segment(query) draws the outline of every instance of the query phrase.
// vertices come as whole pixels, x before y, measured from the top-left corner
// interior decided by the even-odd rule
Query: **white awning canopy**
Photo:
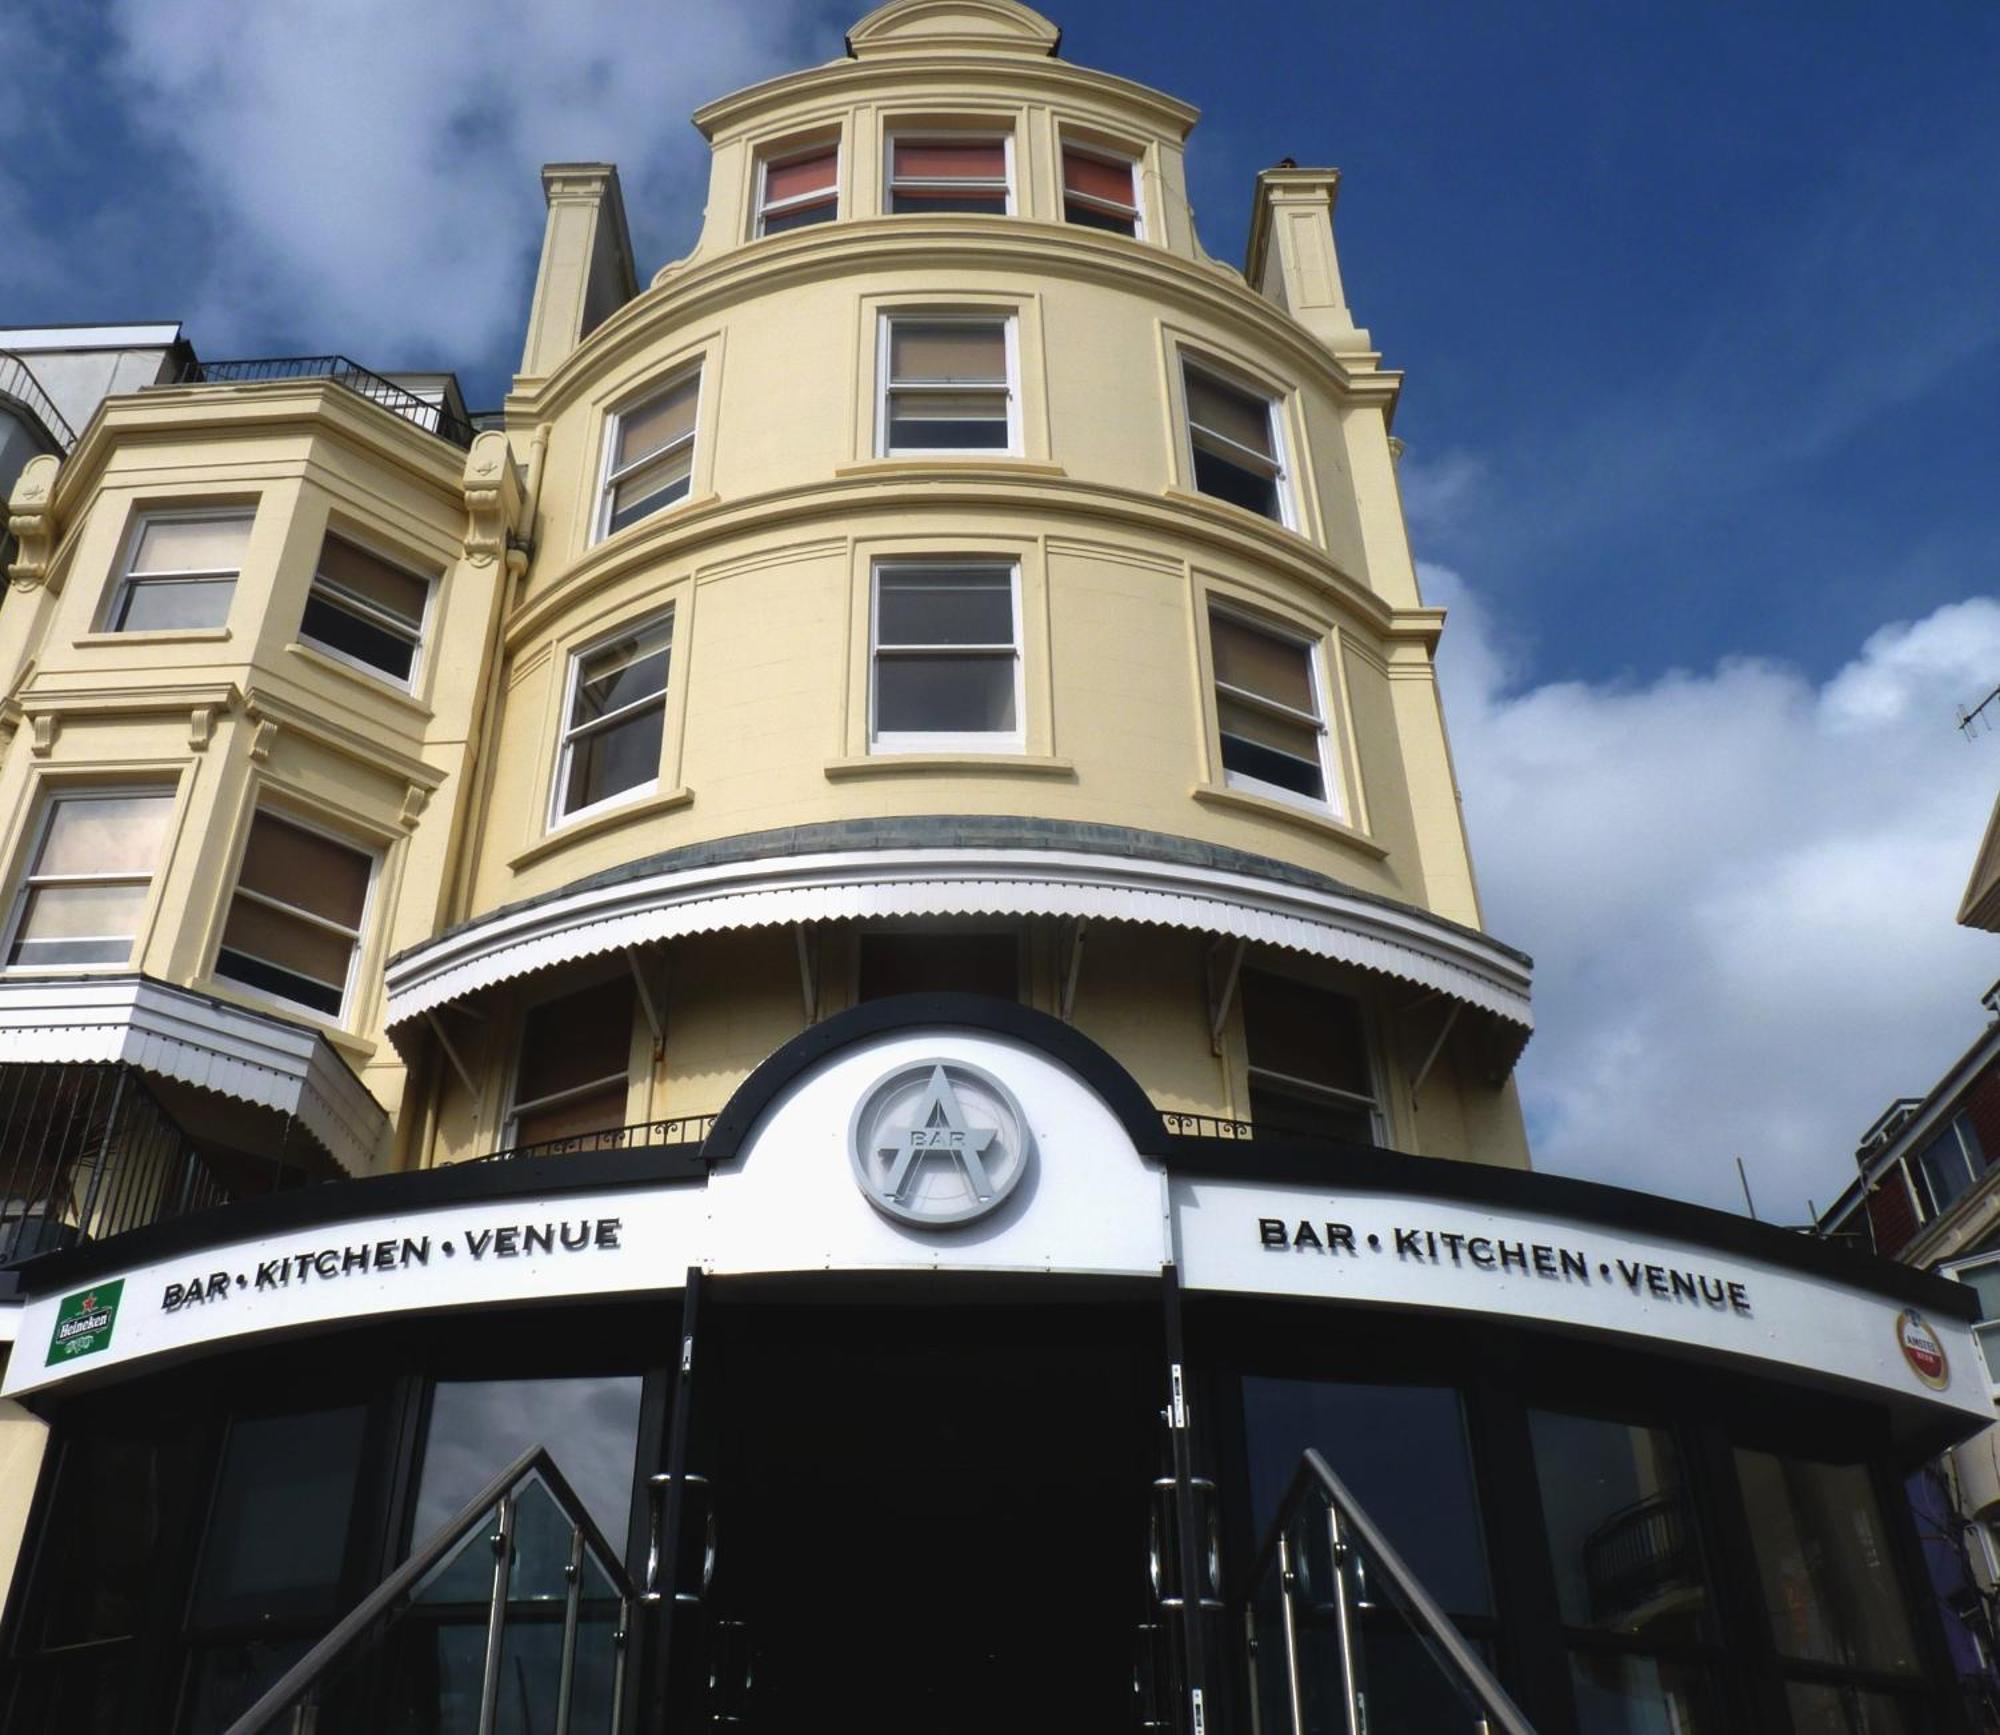
[[[389,965],[387,1021],[392,1027],[497,983],[577,959],[692,935],[798,923],[903,917],[1033,916],[1144,923],[1284,948],[1386,974],[1450,997],[1512,1026],[1514,1054],[1531,1029],[1528,960],[1477,932],[1381,898],[1214,868],[1078,850],[901,848],[822,852],[671,869],[573,889],[497,912],[396,958]]]
[[[140,976],[101,977],[0,979],[0,1064],[125,1063],[155,1074],[293,1116],[344,1169],[355,1176],[373,1172],[387,1145],[388,1114],[323,1036],[308,1028]]]

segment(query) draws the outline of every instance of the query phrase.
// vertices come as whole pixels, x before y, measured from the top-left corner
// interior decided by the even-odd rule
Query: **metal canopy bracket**
[[[1208,961],[1209,1013],[1212,1051],[1217,1057],[1223,1053],[1222,1030],[1234,998],[1247,945],[1246,939],[1238,938],[1232,941],[1220,941],[1210,950]]]
[[[664,1016],[649,983],[637,949],[627,947],[624,954],[634,980],[638,996],[654,1040],[653,1058],[656,1063],[663,1059],[666,1033]]]
[[[805,923],[795,923],[793,927],[800,977],[804,1021],[809,1025],[815,1022],[818,1000],[818,987],[811,944]]]
[[[1069,941],[1059,1004],[1059,1016],[1064,1023],[1071,1023],[1088,923],[1079,918],[1069,930]]]

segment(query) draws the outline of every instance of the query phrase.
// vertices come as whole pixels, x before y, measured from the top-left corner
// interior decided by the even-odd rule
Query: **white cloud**
[[[1537,1164],[1740,1209],[1733,1159],[1743,1157],[1763,1214],[1801,1220],[1809,1197],[1825,1205],[1850,1181],[1856,1138],[1893,1096],[1923,1093],[1981,1030],[1978,996],[2000,972],[2000,944],[1953,921],[2000,778],[2000,738],[1967,743],[1954,727],[1954,706],[2000,679],[2000,603],[1979,598],[1880,629],[1823,685],[1782,664],[1743,658],[1634,683],[1521,685],[1477,598],[1451,570],[1425,567],[1426,593],[1453,611],[1439,660],[1487,921],[1496,934],[1536,955],[1538,1031],[1521,1073]]]
[[[693,0],[421,0],[346,0],[338,6],[273,5],[266,0],[112,0],[113,71],[135,125],[174,172],[174,204],[199,216],[207,258],[195,307],[180,309],[210,352],[250,333],[274,333],[357,352],[380,367],[462,364],[508,346],[522,330],[542,209],[537,169],[546,160],[614,160],[621,167],[644,275],[692,244],[706,182],[706,150],[686,121],[692,108],[740,84],[837,51],[838,35],[815,27],[816,0],[757,0],[754,6],[712,6]]]

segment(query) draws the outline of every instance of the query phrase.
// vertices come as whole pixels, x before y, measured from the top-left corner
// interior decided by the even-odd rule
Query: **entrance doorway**
[[[876,1735],[1125,1729],[1135,1725],[1132,1654],[1145,1607],[1144,1544],[1149,1485],[1158,1472],[1161,1348],[1157,1305],[1009,1305],[941,1300],[935,1280],[897,1304],[719,1305],[708,1315],[712,1469],[720,1541],[713,1616],[741,1638],[717,1650],[722,1667],[753,1670],[743,1721],[760,1735],[856,1727]]]

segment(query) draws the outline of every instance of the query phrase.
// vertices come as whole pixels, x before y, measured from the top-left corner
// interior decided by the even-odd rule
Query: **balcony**
[[[697,1152],[715,1125],[716,1115],[706,1114],[647,1122],[581,1133],[544,1141],[497,1149],[470,1160],[485,1163],[522,1159],[547,1159],[615,1151],[637,1153],[673,1151],[683,1153]]]
[[[252,1169],[207,1157],[157,1098],[138,1068],[123,1063],[0,1066],[0,1266],[302,1181],[301,1173],[268,1163]]]
[[[477,430],[470,419],[453,411],[448,400],[456,400],[456,386],[434,398],[410,389],[341,355],[203,361],[190,359],[172,385],[255,383],[327,379],[463,450],[469,449]]]

